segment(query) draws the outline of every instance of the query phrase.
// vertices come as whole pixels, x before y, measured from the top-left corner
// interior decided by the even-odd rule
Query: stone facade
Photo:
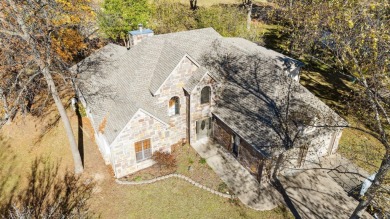
[[[159,150],[162,150],[170,152],[170,132],[168,126],[142,110],[139,110],[129,122],[111,145],[111,161],[116,177],[121,177],[150,166],[154,163],[151,159],[139,162],[136,161],[136,157],[134,143],[146,139],[150,139],[151,145],[152,153]]]
[[[190,99],[190,142],[194,142],[197,140],[196,127],[196,121],[199,121],[203,119],[210,118],[211,118],[211,115],[212,109],[215,105],[215,100],[216,96],[215,95],[217,87],[217,84],[215,80],[207,74],[206,74],[194,89],[193,91],[188,91],[191,92]],[[206,86],[210,86],[211,90],[211,92],[210,103],[201,104],[201,90]]]
[[[158,104],[165,108],[168,116],[169,112],[169,102],[172,97],[179,97],[179,114],[170,116],[167,124],[159,120],[142,110],[138,111],[121,132],[110,146],[111,150],[111,157],[110,162],[112,165],[117,178],[130,174],[139,170],[150,166],[154,164],[151,158],[140,162],[136,162],[136,156],[134,143],[146,139],[150,139],[151,143],[152,153],[159,150],[170,152],[172,145],[183,142],[186,137],[186,99],[183,87],[187,81],[198,68],[186,55],[180,62],[160,88],[155,96]],[[206,112],[209,114],[209,110]]]
[[[136,160],[135,143],[143,140],[150,139],[151,147],[151,153],[160,150],[170,152],[172,145],[184,142],[187,137],[187,117],[189,119],[190,142],[196,142],[199,138],[197,131],[197,122],[210,118],[212,122],[210,126],[213,138],[219,143],[223,145],[227,150],[233,153],[232,143],[237,135],[228,127],[222,122],[215,117],[213,118],[212,112],[215,105],[216,96],[216,92],[220,85],[206,72],[197,85],[190,91],[183,88],[190,78],[198,68],[197,64],[192,61],[188,56],[184,56],[159,89],[155,95],[157,104],[166,109],[167,116],[170,115],[169,107],[170,100],[175,97],[179,99],[178,114],[169,116],[168,122],[166,123],[156,118],[147,112],[141,109],[131,118],[126,126],[120,133],[113,142],[109,146],[103,134],[99,133],[95,133],[95,137],[106,162],[111,164],[117,178],[127,175],[155,164],[152,158],[137,162]],[[260,180],[264,181],[269,178],[271,169],[271,161],[265,158],[242,139],[239,140],[238,148],[234,153],[241,164]],[[330,153],[334,153],[337,149],[338,142],[341,135],[341,130],[332,130],[328,132],[319,134],[314,132],[312,133],[313,137],[312,146],[307,153],[305,157],[305,163],[310,162],[316,162],[318,158]],[[289,157],[289,163],[285,165],[293,167],[299,167],[299,149],[294,149],[286,153]],[[201,90],[208,85],[211,90],[210,102],[201,104]],[[187,115],[187,98],[189,98],[189,118]],[[326,145],[336,145],[330,148]]]
[[[171,133],[170,142],[168,142],[172,145],[186,138],[186,100],[185,93],[183,89],[184,86],[188,80],[197,69],[198,68],[188,57],[184,57],[165,82],[160,88],[157,95],[158,103],[165,107],[168,115],[169,106],[169,102],[172,97],[179,97],[179,101],[180,105],[179,110],[179,114],[171,116],[169,120],[169,129]]]
[[[300,148],[295,148],[285,153],[286,158],[287,156],[288,163],[285,164],[285,166],[290,167],[299,168],[303,166],[308,166],[312,164],[317,164],[320,162],[319,158],[328,155],[332,154],[336,152],[338,148],[338,143],[341,137],[342,132],[341,128],[318,128],[310,133],[310,143],[307,148],[309,149],[305,152]],[[304,159],[301,163],[300,161],[300,156],[303,152],[305,154]]]

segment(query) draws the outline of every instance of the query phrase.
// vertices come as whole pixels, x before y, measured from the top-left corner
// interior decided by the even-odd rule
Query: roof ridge
[[[160,52],[159,57],[154,67],[152,77],[150,77],[149,85],[149,89],[152,94],[155,94],[162,85],[168,78],[177,65],[179,64],[181,59],[186,55],[186,52],[180,49],[168,41],[164,39],[164,44],[161,49]],[[166,75],[163,79],[164,82],[158,85],[154,84],[156,79],[156,77],[160,77],[161,75],[160,71],[162,73],[164,69],[160,68],[162,64],[165,67],[167,63],[165,63],[168,57],[163,54],[163,53],[167,51],[169,51],[169,58],[171,58],[173,63],[169,63],[167,64],[172,64],[173,68],[172,69],[168,69],[170,73]],[[182,58],[177,62],[176,62],[175,55],[178,55]],[[158,88],[155,87],[158,86]]]
[[[164,37],[174,35],[187,34],[191,34],[189,33],[195,32],[210,31],[210,30],[216,34],[222,37],[215,29],[211,27],[207,27],[207,28],[194,29],[190,30],[186,30],[175,32],[160,34],[153,36],[156,37]]]

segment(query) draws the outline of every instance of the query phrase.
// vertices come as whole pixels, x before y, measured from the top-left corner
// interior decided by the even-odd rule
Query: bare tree
[[[285,25],[286,36],[288,36],[291,52],[299,56],[304,56],[336,72],[349,75],[355,82],[352,89],[354,96],[347,105],[351,110],[352,115],[367,127],[369,131],[360,129],[374,137],[382,144],[385,152],[372,184],[350,218],[359,218],[375,197],[379,195],[390,169],[390,141],[389,137],[390,117],[390,106],[383,94],[388,93],[390,89],[390,82],[388,78],[389,66],[389,53],[390,47],[389,40],[390,34],[389,5],[388,1],[380,1],[375,2],[357,1],[328,2],[318,1],[295,1],[293,5],[278,16],[282,17],[281,24]]]
[[[78,174],[83,172],[83,167],[81,158],[68,116],[59,95],[58,90],[58,85],[67,86],[69,81],[69,75],[67,69],[67,65],[63,58],[68,56],[69,44],[66,40],[73,40],[73,43],[78,43],[77,39],[77,35],[72,34],[72,30],[77,30],[80,24],[81,17],[77,8],[81,5],[79,1],[70,2],[71,7],[68,5],[59,3],[53,0],[41,1],[32,0],[27,3],[19,0],[7,0],[0,3],[0,40],[1,45],[0,56],[4,57],[0,73],[4,83],[2,86],[2,101],[8,98],[2,106],[6,109],[8,118],[13,118],[16,114],[19,108],[25,104],[26,98],[31,89],[36,89],[37,82],[45,81],[45,87],[38,87],[39,92],[45,92],[44,88],[50,95],[53,99],[65,127],[74,160],[75,172]],[[63,33],[70,30],[70,37]],[[55,78],[63,79],[56,82]]]

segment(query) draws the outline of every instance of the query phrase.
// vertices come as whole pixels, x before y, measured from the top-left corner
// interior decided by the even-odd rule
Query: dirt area
[[[157,164],[154,165],[148,168],[141,170],[129,175],[119,179],[122,179],[120,180],[133,181],[139,181],[148,180],[163,176],[171,174],[176,172],[176,168],[169,168],[161,167]]]
[[[291,218],[291,213],[284,208],[277,208],[273,210],[260,212],[249,209],[243,206],[238,202],[220,197],[198,188],[180,179],[169,179],[146,185],[133,186],[116,184],[111,168],[105,164],[93,139],[92,130],[88,119],[82,118],[83,128],[82,136],[85,170],[83,174],[85,178],[91,178],[97,183],[89,203],[90,211],[103,218],[237,218]],[[63,126],[61,122],[54,125],[49,129],[42,128],[50,124],[50,119],[40,120],[28,116],[23,119],[19,119],[10,125],[5,126],[0,132],[3,140],[0,140],[0,168],[0,179],[6,182],[6,186],[0,188],[1,197],[17,194],[17,190],[11,191],[12,186],[22,187],[26,186],[24,182],[33,161],[37,157],[43,156],[53,161],[61,162],[60,171],[67,169],[73,170],[72,158]],[[178,172],[185,174],[188,169],[188,164],[192,162],[193,171],[186,174],[195,174],[197,170],[204,171],[204,175],[200,174],[199,178],[193,175],[187,175],[197,180],[206,180],[208,170],[198,156],[184,150],[183,165],[178,167]],[[73,112],[69,112],[74,131],[77,137],[77,118]],[[210,182],[216,182],[215,186],[219,181],[214,179]],[[202,168],[196,168],[198,164]],[[41,135],[43,131],[46,135]]]

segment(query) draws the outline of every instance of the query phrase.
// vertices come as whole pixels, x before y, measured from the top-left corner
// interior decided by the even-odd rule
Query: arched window
[[[201,98],[200,100],[201,104],[210,103],[211,89],[209,86],[206,86],[202,88],[201,93]]]
[[[169,107],[168,112],[169,116],[177,115],[180,114],[180,101],[179,97],[175,96],[176,97],[172,97],[169,102]]]

